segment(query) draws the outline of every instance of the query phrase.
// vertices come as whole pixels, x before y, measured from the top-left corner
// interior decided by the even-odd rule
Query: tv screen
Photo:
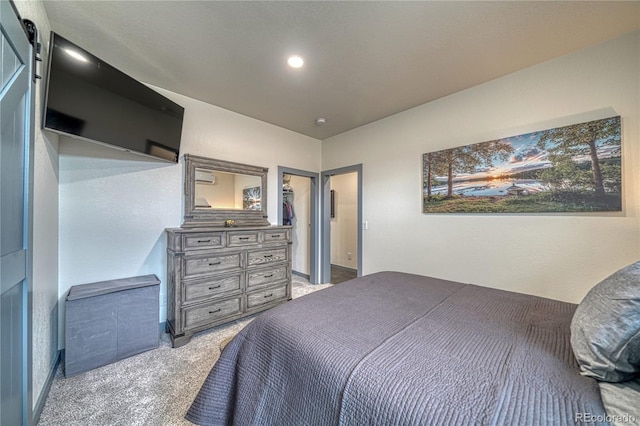
[[[62,134],[108,145],[125,150],[146,155],[163,160],[177,162],[179,154],[184,108],[120,71],[61,36],[52,32],[51,39],[43,124],[43,128]]]

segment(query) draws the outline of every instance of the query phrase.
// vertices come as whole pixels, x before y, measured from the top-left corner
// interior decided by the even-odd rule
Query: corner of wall
[[[59,144],[57,135],[45,132],[41,128],[41,123],[44,94],[44,80],[37,80],[35,91],[35,107],[33,158],[33,243],[32,254],[33,262],[32,285],[32,328],[31,332],[32,348],[31,368],[32,372],[31,392],[33,396],[32,421],[36,424],[61,356],[58,349],[58,263],[59,251],[58,247],[59,227],[58,191],[59,187]],[[14,4],[23,19],[31,19],[36,25],[42,49],[40,57],[46,60],[48,44],[48,35],[52,29],[42,1],[14,0]],[[40,62],[37,71],[42,77],[46,69],[46,62]]]

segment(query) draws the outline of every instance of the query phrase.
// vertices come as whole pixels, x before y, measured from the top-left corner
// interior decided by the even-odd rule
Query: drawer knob
[[[269,274],[271,275],[264,275],[265,278],[269,278],[273,277],[273,274]]]
[[[264,255],[264,258],[271,258],[274,256],[271,254],[269,255]]]
[[[220,265],[222,263],[219,261],[217,262],[209,263],[209,267],[210,266]]]
[[[209,290],[212,290],[217,289],[221,287],[221,285],[216,285],[218,286],[208,287]]]
[[[278,234],[273,234],[272,233],[271,238],[278,238],[281,236]]]
[[[239,240],[249,240],[249,237],[239,237]]]
[[[211,242],[210,238],[209,240],[199,240],[196,242],[201,243],[207,243]]]
[[[209,311],[209,314],[213,314],[221,311],[221,308],[218,309],[214,311]]]
[[[267,295],[264,295],[264,298],[269,298],[273,296],[273,293],[271,293]]]

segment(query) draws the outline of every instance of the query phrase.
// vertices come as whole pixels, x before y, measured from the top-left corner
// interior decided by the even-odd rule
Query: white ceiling
[[[72,1],[44,0],[52,29],[109,63],[139,80],[322,140],[379,119],[553,58],[640,28],[640,1],[606,2],[514,1],[493,2],[479,1],[301,1],[291,2],[257,1]],[[287,56],[294,53],[305,57],[305,66],[295,71],[286,65]],[[316,117],[326,117],[325,126],[315,126]]]

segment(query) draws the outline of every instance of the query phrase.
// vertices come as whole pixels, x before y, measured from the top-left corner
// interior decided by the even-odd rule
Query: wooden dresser
[[[252,226],[225,228],[167,228],[167,317],[166,328],[171,337],[173,347],[179,347],[189,342],[193,334],[211,327],[265,310],[291,299],[291,226]]]

